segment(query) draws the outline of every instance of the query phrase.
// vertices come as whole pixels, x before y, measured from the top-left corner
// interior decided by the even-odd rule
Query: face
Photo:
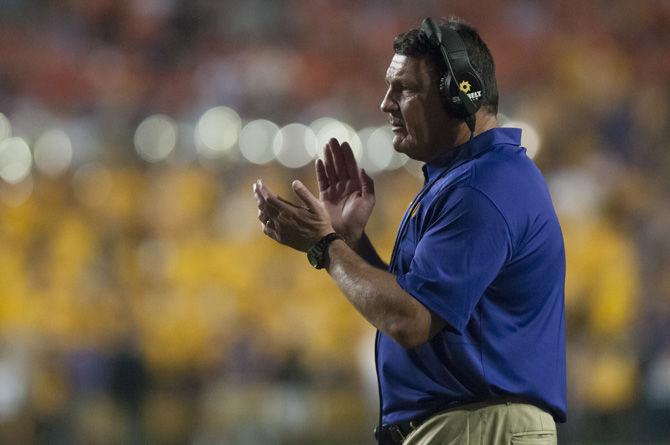
[[[387,91],[380,106],[381,110],[388,114],[394,135],[393,146],[396,151],[406,154],[411,158],[426,162],[432,159],[438,152],[448,144],[454,130],[455,120],[448,115],[440,99],[437,75],[425,58],[395,54],[387,70],[386,77]]]

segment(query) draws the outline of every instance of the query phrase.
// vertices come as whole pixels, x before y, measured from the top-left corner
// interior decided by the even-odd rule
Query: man
[[[387,91],[380,108],[391,117],[394,149],[424,163],[425,184],[403,217],[389,267],[378,256],[364,230],[375,203],[373,180],[358,168],[349,145],[333,139],[325,147],[324,160],[315,162],[321,199],[317,199],[297,180],[291,186],[305,206],[296,206],[280,198],[260,181],[253,185],[264,233],[279,242],[307,253],[311,263],[325,268],[354,307],[377,329],[376,357],[381,403],[380,427],[376,434],[380,444],[556,443],[555,421],[566,420],[564,306],[563,300],[565,265],[562,235],[544,180],[520,144],[521,130],[496,127],[498,98],[493,58],[475,29],[454,18],[436,27],[428,18],[421,27],[400,35],[394,40],[394,55],[386,73]],[[455,74],[461,44],[466,50],[474,73],[464,85],[465,74]],[[442,50],[443,40],[457,47]],[[476,94],[467,91],[481,80]]]

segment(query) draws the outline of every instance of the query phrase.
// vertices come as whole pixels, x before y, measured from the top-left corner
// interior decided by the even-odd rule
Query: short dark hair
[[[495,66],[493,58],[489,49],[476,29],[459,18],[454,16],[436,22],[442,28],[450,28],[456,31],[464,42],[471,64],[480,76],[483,84],[482,108],[486,108],[491,114],[497,114],[499,98],[495,73]],[[440,77],[446,72],[447,68],[439,49],[430,43],[420,28],[415,28],[400,34],[394,39],[393,46],[395,54],[410,56],[428,56],[430,60],[437,69]]]

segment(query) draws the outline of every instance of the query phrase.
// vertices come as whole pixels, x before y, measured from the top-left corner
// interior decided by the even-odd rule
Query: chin
[[[401,150],[400,148],[403,142],[405,137],[400,135],[394,135],[392,142],[393,149],[398,152],[402,151]]]
[[[408,139],[407,134],[395,134],[393,138],[392,144],[395,151],[403,153],[406,153],[408,146],[412,144]]]
[[[416,159],[416,154],[417,149],[416,145],[412,139],[406,135],[398,135],[396,134],[393,139],[393,147],[396,152],[404,154],[413,159]]]

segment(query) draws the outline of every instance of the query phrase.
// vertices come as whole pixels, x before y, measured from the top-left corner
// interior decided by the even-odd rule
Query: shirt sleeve
[[[428,222],[427,229],[417,244],[408,272],[397,276],[397,281],[400,286],[459,333],[463,332],[478,301],[500,271],[511,252],[511,242],[508,226],[502,214],[490,199],[479,190],[466,186],[452,190]]]

